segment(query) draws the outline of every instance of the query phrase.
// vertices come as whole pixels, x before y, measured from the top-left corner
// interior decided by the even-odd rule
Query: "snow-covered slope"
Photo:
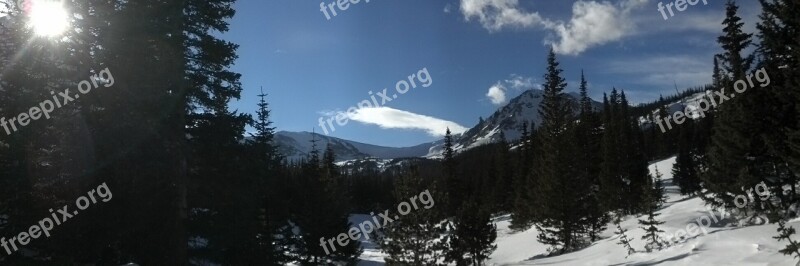
[[[614,227],[604,231],[603,238],[582,250],[560,256],[544,257],[547,252],[547,246],[537,242],[536,237],[538,232],[535,228],[516,233],[509,229],[510,221],[508,215],[495,219],[498,231],[497,248],[486,265],[669,265],[751,265],[756,266],[777,265],[796,265],[792,257],[782,255],[777,251],[785,246],[786,242],[779,242],[771,237],[777,235],[776,226],[771,224],[745,227],[728,226],[722,221],[706,228],[707,234],[700,233],[682,240],[663,250],[650,253],[639,252],[627,257],[624,248],[617,244],[618,236],[614,234]],[[675,233],[709,214],[701,199],[696,197],[686,198],[678,194],[678,188],[671,184],[672,177],[670,170],[675,162],[675,157],[649,165],[652,173],[657,168],[662,175],[667,187],[667,202],[660,211],[659,219],[667,222],[659,228],[669,234]],[[632,244],[637,251],[644,251],[644,242],[640,239],[644,232],[639,227],[636,217],[627,217],[620,225],[628,230],[628,237],[633,239]],[[373,245],[366,243],[362,265],[382,265],[382,259],[385,255]],[[800,221],[794,220],[788,224],[796,228],[800,227]],[[364,219],[364,216],[353,216],[354,220]]]
[[[683,112],[688,110],[687,117],[694,119],[698,119],[706,114],[714,111],[714,107],[708,107],[708,104],[712,101],[708,98],[711,97],[705,92],[698,92],[685,97],[666,105],[666,110],[668,115],[672,115],[676,112],[680,111]],[[650,117],[639,117],[639,121],[641,126],[649,125],[653,125],[655,121],[650,121]],[[700,107],[702,101],[706,102],[707,111],[703,111]],[[653,113],[654,118],[660,118],[657,111]]]
[[[500,132],[502,131],[505,135],[507,140],[511,141],[519,139],[521,135],[520,129],[524,122],[538,126],[542,120],[538,111],[543,98],[543,91],[538,89],[532,89],[524,92],[496,111],[486,119],[480,119],[477,125],[462,134],[454,136],[454,150],[458,151],[472,148],[486,144],[499,141]],[[443,149],[443,143],[437,143],[431,150],[427,157],[434,158],[440,157]],[[580,96],[576,93],[567,94],[574,104],[574,110],[578,110],[577,102]],[[594,102],[595,108],[602,108],[602,104],[598,102]]]
[[[408,157],[420,157],[429,153],[429,148],[435,144],[431,143],[421,144],[416,146],[399,148],[379,146],[361,143],[309,132],[295,132],[281,131],[276,133],[275,140],[281,153],[289,159],[292,160],[303,158],[311,151],[312,139],[317,139],[317,147],[321,152],[330,143],[336,155],[338,161],[344,161],[356,159],[376,158],[389,159]]]

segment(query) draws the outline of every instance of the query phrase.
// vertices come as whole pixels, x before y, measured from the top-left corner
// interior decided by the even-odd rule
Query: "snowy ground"
[[[796,265],[796,259],[781,254],[777,251],[785,246],[785,242],[779,243],[771,237],[777,235],[777,225],[770,224],[758,226],[740,227],[725,226],[724,220],[706,228],[707,234],[700,233],[685,240],[679,241],[666,249],[649,253],[639,252],[627,257],[624,248],[617,244],[618,237],[613,234],[615,228],[610,228],[604,232],[603,239],[582,250],[560,256],[544,257],[548,248],[536,241],[537,229],[532,229],[521,232],[513,232],[508,229],[510,222],[507,217],[500,217],[496,221],[498,231],[497,248],[486,265],[755,265]],[[671,170],[676,158],[671,158],[649,166],[652,173],[657,166],[667,186],[667,201],[658,219],[667,222],[659,228],[667,233],[673,234],[702,218],[710,216],[700,198],[685,198],[679,195],[676,187],[671,185]],[[621,224],[627,229],[629,238],[633,239],[633,247],[639,251],[644,251],[643,231],[637,223],[637,217],[628,217]],[[384,254],[374,245],[367,241],[362,241],[364,248],[361,265],[383,265]],[[351,218],[354,223],[368,219],[369,216],[355,215]],[[800,229],[800,220],[794,220],[789,225]],[[718,219],[720,213],[715,213]]]

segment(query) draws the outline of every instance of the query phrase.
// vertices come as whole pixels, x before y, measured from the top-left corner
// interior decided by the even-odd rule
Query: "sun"
[[[44,37],[54,37],[63,34],[68,28],[70,24],[68,14],[61,1],[47,0],[26,0],[30,2],[30,8],[28,25],[33,28],[34,34]]]

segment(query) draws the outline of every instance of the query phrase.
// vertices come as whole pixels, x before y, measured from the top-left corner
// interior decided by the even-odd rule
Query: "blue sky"
[[[413,88],[384,104],[378,96],[379,107],[357,109],[343,127],[333,120],[335,131],[328,128],[330,136],[386,146],[409,146],[439,139],[443,127],[462,129],[474,126],[480,116],[487,117],[506,101],[518,95],[525,89],[537,88],[545,69],[545,57],[550,44],[555,47],[571,92],[575,90],[582,69],[586,72],[592,98],[598,99],[613,87],[624,89],[633,102],[648,101],[674,92],[673,80],[681,88],[700,85],[710,82],[713,55],[719,51],[716,41],[724,14],[723,1],[710,0],[707,6],[701,1],[665,21],[658,9],[658,1],[648,0],[597,1],[503,0],[372,0],[368,3],[363,0],[342,10],[328,20],[320,9],[320,1],[274,0],[240,0],[236,5],[237,14],[231,22],[231,30],[222,37],[240,45],[239,57],[233,69],[241,74],[244,88],[241,99],[231,106],[241,112],[254,113],[260,86],[268,93],[274,122],[278,130],[325,132],[319,125],[319,117],[347,110],[387,87],[389,95],[396,94],[394,85],[425,68],[430,76],[430,86]],[[748,29],[752,33],[759,10],[758,1],[746,0],[739,4]]]

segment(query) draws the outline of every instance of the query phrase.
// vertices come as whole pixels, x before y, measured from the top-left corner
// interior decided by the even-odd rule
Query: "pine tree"
[[[334,165],[331,169],[331,161],[336,159],[330,149],[323,155],[324,159],[321,162],[316,142],[316,134],[313,134],[312,143],[312,149],[299,177],[300,182],[297,203],[297,208],[305,211],[293,215],[292,222],[299,228],[302,242],[297,249],[298,255],[296,259],[302,263],[317,264],[324,263],[329,261],[337,263],[354,264],[362,251],[357,241],[346,241],[345,247],[337,244],[324,246],[319,244],[322,239],[336,238],[339,234],[348,232],[352,225],[349,221],[349,211],[346,204],[347,198],[337,185],[337,180],[329,174],[338,172]]]
[[[383,228],[378,235],[378,243],[383,251],[390,255],[385,261],[390,265],[440,265],[445,255],[446,246],[441,237],[445,232],[445,226],[438,217],[442,216],[435,210],[422,208],[413,211]],[[406,199],[418,196],[421,191],[428,191],[428,195],[437,195],[437,193],[432,193],[426,188],[417,166],[412,165],[396,180],[394,192],[396,199]]]
[[[624,209],[622,196],[624,191],[624,186],[622,170],[621,168],[622,160],[619,141],[621,133],[620,124],[620,120],[616,119],[619,106],[618,101],[619,95],[616,89],[613,89],[609,98],[604,94],[604,103],[603,122],[604,128],[602,142],[602,156],[603,160],[600,175],[600,185],[601,201],[606,209],[615,211]]]
[[[513,177],[514,178],[513,185],[515,188],[513,198],[513,208],[511,216],[512,219],[510,228],[514,230],[523,230],[529,228],[534,218],[533,210],[532,209],[535,205],[533,200],[532,191],[534,184],[532,167],[533,161],[533,139],[532,135],[529,131],[528,122],[523,120],[520,130],[521,134],[518,152],[518,170]]]
[[[778,251],[785,255],[791,255],[796,258],[800,259],[800,242],[792,239],[791,236],[796,234],[796,230],[791,226],[787,227],[786,225],[786,221],[782,220],[778,221],[779,226],[777,230],[779,233],[779,235],[773,238],[779,241],[786,240],[789,244],[782,249]]]
[[[760,115],[764,123],[765,132],[761,133],[769,154],[777,157],[773,166],[776,171],[773,188],[779,190],[786,186],[790,187],[790,194],[787,198],[780,194],[781,203],[784,208],[798,201],[796,188],[798,176],[800,172],[800,118],[797,102],[800,101],[800,79],[798,75],[800,71],[800,57],[796,49],[800,46],[800,41],[791,37],[800,27],[800,22],[795,15],[800,8],[791,1],[777,0],[761,0],[762,9],[761,20],[757,26],[761,40],[756,52],[763,61],[758,65],[768,73],[771,81],[769,87],[757,91],[764,95],[763,99],[771,104],[767,106],[761,105],[764,110]]]
[[[586,215],[583,221],[584,226],[589,235],[589,239],[592,243],[599,237],[598,234],[604,230],[609,219],[600,201],[600,183],[599,176],[601,159],[600,141],[602,132],[599,129],[601,125],[593,106],[592,100],[588,97],[588,84],[582,71],[579,90],[580,94],[580,112],[578,117],[579,123],[576,129],[575,141],[579,149],[577,154],[580,158],[576,163],[578,163],[580,179],[585,180],[589,186],[589,193],[582,197],[580,200],[581,207],[580,212]]]
[[[800,21],[796,15],[800,10],[800,6],[795,1],[775,0],[760,0],[762,12],[758,26],[760,41],[757,52],[763,60],[759,65],[768,72],[771,80],[770,86],[761,92],[765,95],[764,99],[770,102],[769,106],[763,106],[766,132],[762,133],[769,153],[775,156],[773,167],[776,174],[771,186],[773,191],[781,191],[788,187],[788,195],[777,193],[780,209],[769,206],[772,210],[770,216],[779,223],[778,234],[774,239],[789,242],[780,252],[785,255],[791,255],[800,259],[800,244],[791,238],[796,232],[794,228],[785,226],[787,221],[798,214],[788,210],[800,202],[797,190],[797,181],[800,174],[800,111],[797,104],[800,100],[800,41],[794,37],[800,29]]]
[[[625,209],[630,213],[635,213],[643,211],[647,208],[646,197],[649,192],[646,188],[650,178],[650,174],[648,168],[648,161],[643,150],[642,143],[643,134],[639,128],[638,122],[632,117],[629,111],[630,105],[623,90],[620,94],[619,111],[617,119],[620,121],[621,131],[620,140],[617,142],[621,144],[621,151],[623,167],[623,179],[625,183],[625,193],[623,196],[625,199]]]
[[[274,128],[270,119],[270,112],[263,87],[260,92],[256,119],[253,126],[256,131],[252,136],[250,143],[251,154],[255,159],[250,163],[257,169],[252,173],[260,177],[257,183],[259,196],[255,198],[262,206],[258,217],[262,227],[258,240],[259,250],[263,257],[262,263],[269,265],[282,265],[289,262],[290,258],[287,254],[291,251],[288,247],[297,245],[289,221],[288,212],[283,201],[289,196],[283,191],[287,188],[280,178],[282,168],[281,159],[274,142]]]
[[[688,120],[678,129],[680,130],[678,146],[678,154],[672,170],[673,176],[673,181],[680,189],[682,195],[693,195],[701,191],[697,167],[695,151],[691,146],[694,129],[692,120]]]
[[[761,181],[754,173],[754,163],[747,158],[755,156],[754,151],[753,133],[756,129],[753,123],[759,118],[751,117],[743,99],[750,96],[740,96],[726,101],[718,107],[711,144],[708,152],[709,170],[703,174],[704,187],[716,196],[708,203],[714,206],[720,206],[732,209],[735,208],[732,193],[739,193],[741,187],[753,187]],[[730,0],[726,5],[726,18],[723,22],[724,27],[723,34],[718,40],[724,52],[717,56],[720,60],[721,67],[725,72],[722,78],[722,89],[732,90],[734,81],[746,79],[746,71],[749,71],[753,60],[753,56],[743,56],[744,51],[751,45],[751,35],[743,32],[743,23],[738,15],[738,6]]]
[[[561,254],[576,250],[584,245],[581,233],[583,228],[580,223],[585,214],[579,212],[581,203],[580,199],[589,194],[591,184],[581,176],[577,168],[577,156],[578,148],[573,139],[576,132],[571,104],[563,91],[567,84],[561,76],[562,71],[559,67],[555,54],[551,48],[547,61],[547,72],[544,76],[544,95],[539,111],[542,122],[538,135],[542,146],[537,154],[537,165],[546,167],[535,167],[538,180],[535,192],[537,201],[547,203],[538,206],[536,227],[540,232],[538,238],[539,242],[550,245],[554,252]]]
[[[497,159],[498,177],[494,187],[493,193],[494,197],[493,201],[495,206],[493,209],[497,212],[511,212],[513,209],[513,205],[515,197],[515,190],[514,181],[515,173],[510,150],[510,146],[503,131],[501,129],[500,133],[497,151],[493,156]]]
[[[661,183],[661,175],[656,168],[656,175],[652,180],[654,181],[648,183],[646,188],[649,192],[646,201],[647,206],[646,213],[648,217],[644,220],[639,219],[638,221],[645,233],[641,239],[647,241],[645,248],[647,252],[649,252],[662,249],[664,245],[663,241],[660,239],[659,234],[665,232],[656,226],[666,223],[655,218],[661,214],[655,212],[660,208],[663,198],[663,187]]]
[[[496,231],[496,227],[491,220],[491,212],[486,204],[481,204],[476,196],[471,196],[466,202],[455,219],[455,228],[451,228],[451,233],[448,237],[448,249],[446,262],[456,262],[457,265],[481,265],[497,247],[494,243],[497,236]],[[479,193],[475,193],[472,195],[479,195]]]
[[[445,200],[447,208],[446,212],[447,218],[457,214],[460,207],[463,202],[464,196],[464,182],[462,178],[458,178],[456,171],[456,162],[454,158],[455,154],[453,147],[453,141],[450,129],[447,127],[444,139],[443,158],[442,160],[444,185],[440,187],[446,190],[446,195]]]
[[[632,247],[630,238],[628,238],[627,233],[628,230],[621,227],[621,217],[617,216],[614,221],[614,223],[617,229],[615,232],[615,234],[619,235],[619,241],[616,243],[619,244],[625,248],[628,256],[636,252],[636,250]]]

